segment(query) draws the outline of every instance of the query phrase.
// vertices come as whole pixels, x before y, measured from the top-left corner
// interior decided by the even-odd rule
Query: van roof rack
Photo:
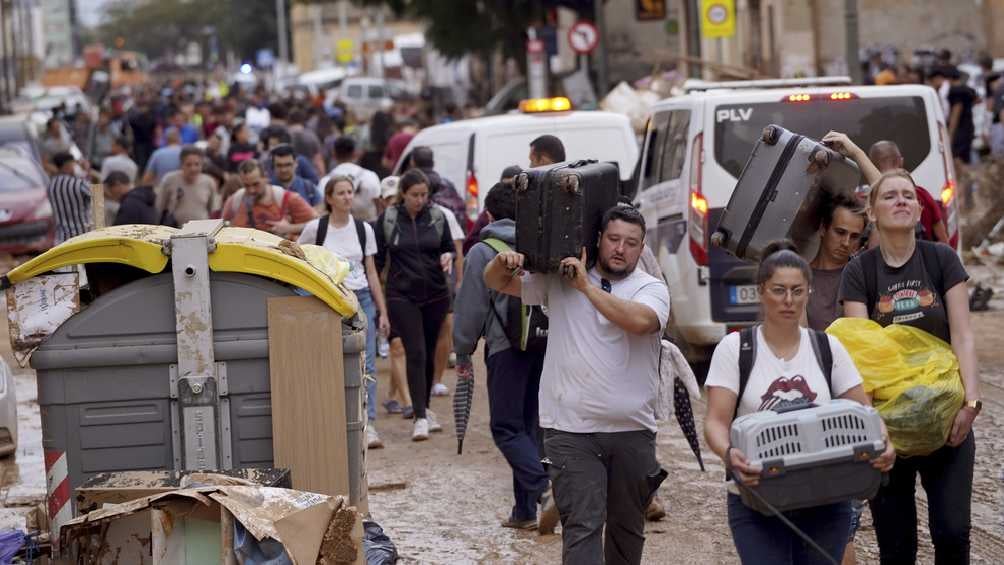
[[[829,76],[827,77],[811,77],[792,79],[774,79],[739,81],[711,82],[695,79],[688,79],[684,84],[684,93],[713,90],[740,90],[782,88],[825,86],[845,86],[853,84],[849,76]]]

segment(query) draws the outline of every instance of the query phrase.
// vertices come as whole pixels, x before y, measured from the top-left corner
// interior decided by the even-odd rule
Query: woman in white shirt
[[[740,379],[739,361],[740,333],[728,334],[715,349],[707,379],[708,409],[705,421],[705,437],[710,447],[723,461],[734,477],[747,486],[756,486],[762,469],[759,464],[751,464],[744,453],[730,445],[729,433],[733,418],[754,412],[804,404],[824,404],[837,397],[869,404],[858,372],[846,350],[837,339],[827,336],[832,354],[831,378],[829,386],[812,346],[813,333],[801,325],[811,286],[811,268],[789,242],[768,245],[757,272],[763,323],[754,329],[755,359],[745,388],[739,399]],[[742,563],[802,564],[827,562],[776,517],[765,516],[743,505],[735,485],[729,484],[728,505],[729,525]],[[837,562],[841,560],[848,537],[851,514],[850,501],[788,512],[784,515],[815,541]],[[873,466],[885,472],[892,467],[896,455],[890,441],[886,440],[886,451],[873,461]]]
[[[355,292],[361,309],[367,316],[365,373],[370,377],[367,381],[367,443],[369,448],[384,447],[375,427],[377,390],[375,361],[377,345],[377,330],[386,337],[389,332],[389,325],[386,304],[373,257],[377,251],[377,243],[373,228],[366,222],[353,218],[351,212],[354,196],[354,184],[351,177],[335,175],[329,179],[324,188],[325,205],[329,213],[307,223],[298,239],[299,243],[322,245],[350,263],[350,271],[344,282],[347,288]]]

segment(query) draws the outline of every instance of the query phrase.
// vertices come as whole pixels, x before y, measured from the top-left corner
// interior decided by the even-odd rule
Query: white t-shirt
[[[454,213],[447,208],[437,203],[432,204],[444,213],[449,229],[452,240],[464,240],[466,237],[458,222]]]
[[[740,402],[737,415],[742,416],[754,412],[803,403],[825,404],[862,382],[860,375],[846,349],[835,337],[828,336],[833,358],[831,377],[833,394],[826,385],[826,381],[812,347],[809,330],[802,327],[799,348],[792,360],[786,361],[775,356],[763,338],[762,329],[758,327],[756,334],[756,356],[743,397]],[[725,337],[715,349],[705,386],[710,387],[716,386],[728,389],[738,394],[740,333],[735,331]]]
[[[350,220],[344,227],[336,227],[329,224],[323,246],[350,263],[350,271],[344,282],[347,288],[354,291],[368,288],[368,283],[363,262],[363,256],[354,220]],[[302,244],[314,244],[316,240],[319,218],[310,221],[304,227],[298,240]],[[366,236],[366,256],[372,256],[376,254],[377,250],[376,240],[373,228],[368,223],[364,222],[364,228]]]
[[[335,167],[324,177],[320,181],[317,186],[317,190],[320,196],[320,200],[324,202],[324,191],[330,177],[341,175],[351,176],[355,184],[355,193],[352,208],[352,215],[367,222],[371,222],[377,220],[377,211],[374,200],[380,198],[381,189],[379,177],[376,173],[353,163],[341,163]]]
[[[629,334],[602,315],[585,296],[557,275],[527,274],[522,280],[522,300],[529,305],[547,305],[549,319],[549,334],[539,392],[539,418],[541,427],[576,433],[604,433],[643,430],[656,431],[655,410],[657,392],[660,337],[669,317],[670,301],[666,284],[637,269],[621,281],[611,281],[613,296],[646,305],[658,315],[660,330],[643,337]],[[600,275],[593,269],[588,273],[591,284],[600,285]]]

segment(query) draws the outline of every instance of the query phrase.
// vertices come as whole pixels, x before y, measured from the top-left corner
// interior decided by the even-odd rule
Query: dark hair
[[[867,223],[865,211],[854,198],[844,193],[832,194],[827,193],[821,200],[819,207],[819,216],[822,227],[828,227],[832,225],[834,214],[838,208],[844,208],[863,219]]]
[[[268,109],[270,117],[276,119],[285,120],[287,116],[287,109],[285,105],[279,102],[275,102],[268,105],[267,109]]]
[[[53,163],[56,168],[60,169],[68,163],[76,160],[71,153],[64,151],[56,153],[53,157]]]
[[[485,206],[494,221],[505,219],[515,219],[516,209],[516,203],[515,192],[512,187],[498,182],[489,191],[485,200]]]
[[[757,270],[756,283],[761,285],[767,282],[779,268],[794,268],[800,270],[807,283],[811,284],[812,278],[812,272],[809,264],[798,252],[797,248],[791,241],[782,240],[770,243],[765,248]]]
[[[211,177],[217,181],[221,189],[226,180],[226,176],[222,169],[208,161],[204,163],[203,169],[203,173]]]
[[[128,138],[124,136],[118,136],[114,138],[113,142],[120,147],[129,152],[131,146],[130,142]]]
[[[293,157],[296,161],[296,154],[294,149],[291,145],[283,143],[285,144],[280,144],[271,149],[270,154],[271,159],[274,164],[274,162],[276,157]]]
[[[427,187],[430,186],[430,182],[427,176],[420,170],[416,168],[410,169],[401,176],[399,182],[399,193],[403,195],[409,191],[414,186],[421,184],[425,184]]]
[[[306,115],[303,110],[298,108],[295,108],[289,112],[288,121],[292,124],[302,124],[306,122]]]
[[[646,231],[646,224],[644,218],[638,209],[631,205],[623,204],[619,204],[605,211],[602,217],[600,229],[600,233],[605,232],[610,222],[617,220],[636,225],[641,227],[643,238]]]
[[[263,129],[260,136],[266,145],[266,147],[272,138],[278,139],[279,143],[291,143],[292,139],[291,135],[285,127],[276,125],[272,125]]]
[[[180,159],[182,162],[188,157],[193,156],[197,156],[203,159],[204,155],[202,150],[197,147],[193,145],[187,145],[182,148],[180,155]]]
[[[258,160],[256,159],[246,159],[248,160],[241,161],[238,166],[238,174],[243,175],[249,174],[252,172],[257,171],[264,175],[264,173]]]
[[[343,135],[337,138],[334,143],[333,150],[334,156],[339,159],[348,158],[352,157],[355,152],[356,146],[355,140],[348,136]]]
[[[562,162],[566,160],[565,151],[563,144],[560,139],[552,135],[543,135],[531,141],[530,146],[534,152],[545,155],[550,158],[553,162]]]
[[[514,179],[516,175],[522,172],[522,168],[518,165],[511,165],[502,170],[500,181],[504,181],[508,179]]]
[[[123,171],[112,171],[104,178],[103,183],[108,186],[118,186],[130,184],[130,179]]]
[[[427,146],[416,146],[412,152],[412,164],[416,167],[423,169],[430,169],[434,167],[434,155],[432,149]]]

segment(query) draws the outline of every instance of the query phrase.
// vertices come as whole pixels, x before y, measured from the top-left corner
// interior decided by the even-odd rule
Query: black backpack
[[[322,246],[327,234],[329,223],[330,214],[325,214],[319,218],[319,220],[315,241],[315,245]],[[366,248],[367,238],[363,221],[355,218],[353,219],[364,260],[366,255]]]
[[[739,373],[739,386],[734,419],[748,384],[749,378],[756,359],[757,342],[755,332],[757,326],[743,328],[740,332]],[[821,331],[810,329],[810,340],[815,356],[826,381],[828,387],[832,395],[832,370],[833,358],[831,348],[827,334]]]
[[[504,329],[511,346],[523,351],[538,353],[542,353],[546,351],[549,322],[548,318],[540,306],[525,306],[519,298],[512,296],[508,296],[508,306],[504,321],[496,308],[494,299],[491,300],[491,309],[496,319]],[[510,246],[501,240],[494,238],[486,238],[481,241],[490,247],[498,253],[511,250]]]

